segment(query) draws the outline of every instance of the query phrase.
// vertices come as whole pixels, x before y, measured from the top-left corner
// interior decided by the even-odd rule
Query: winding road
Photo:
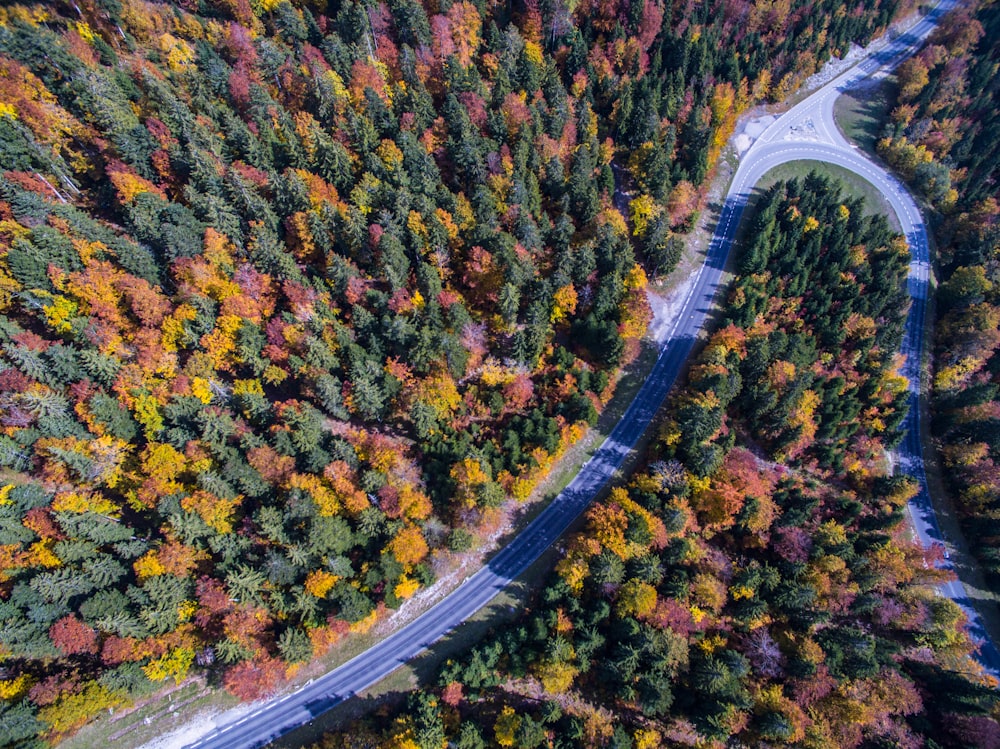
[[[924,547],[946,542],[932,505],[924,464],[921,436],[921,364],[923,353],[926,311],[929,300],[931,268],[927,228],[917,204],[900,180],[869,159],[839,131],[834,118],[834,103],[838,96],[882,68],[892,68],[912,53],[934,28],[939,18],[958,3],[946,0],[937,5],[921,20],[906,32],[796,105],[766,128],[742,157],[726,198],[726,205],[741,213],[753,188],[768,171],[784,163],[800,160],[819,161],[836,165],[854,172],[877,188],[896,215],[911,252],[908,289],[912,302],[908,315],[901,351],[906,357],[902,373],[909,381],[909,410],[902,427],[906,436],[895,454],[900,470],[917,481],[920,490],[907,507],[915,534]],[[963,584],[957,578],[939,586],[939,592],[959,605],[968,618],[970,636],[979,646],[978,660],[987,671],[1000,678],[1000,651],[991,639]],[[956,571],[947,551],[939,568]],[[724,229],[721,221],[715,237]]]
[[[833,163],[856,172],[880,189],[898,216],[913,253],[908,287],[913,298],[903,346],[911,392],[906,438],[899,451],[899,466],[919,481],[921,489],[909,508],[918,536],[924,545],[943,541],[928,495],[920,438],[920,365],[930,270],[926,229],[917,206],[900,182],[860,154],[838,131],[833,119],[833,102],[840,92],[885,66],[892,66],[913,52],[955,0],[945,0],[907,32],[890,42],[792,108],[769,126],[743,156],[723,205],[716,231],[682,308],[647,380],[609,437],[566,488],[521,534],[446,598],[418,618],[347,663],[298,689],[264,704],[252,712],[219,726],[211,733],[189,745],[190,749],[227,749],[264,746],[370,686],[435,643],[477,611],[537,559],[560,536],[610,480],[652,420],[683,367],[714,300],[741,217],[752,188],[769,169],[789,161],[807,159]],[[972,634],[982,643],[980,659],[986,668],[1000,675],[1000,654],[989,639],[960,582],[944,584],[940,592],[959,603],[970,617]]]

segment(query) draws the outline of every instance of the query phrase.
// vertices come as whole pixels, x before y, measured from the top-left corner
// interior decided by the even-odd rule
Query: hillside
[[[882,30],[898,9],[894,2],[863,2],[847,13],[834,1],[767,3],[417,3],[90,0],[0,7],[0,509],[0,744],[27,747],[56,740],[107,709],[122,706],[199,672],[244,700],[272,691],[298,665],[328,650],[350,631],[362,631],[434,578],[435,570],[490,532],[502,503],[522,500],[607,403],[619,368],[636,356],[649,316],[644,290],[648,277],[669,273],[702,202],[702,189],[740,112],[765,98],[781,99],[828,57]],[[613,164],[633,197],[622,216]]]

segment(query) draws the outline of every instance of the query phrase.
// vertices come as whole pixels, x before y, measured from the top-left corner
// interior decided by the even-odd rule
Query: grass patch
[[[814,171],[823,176],[839,181],[844,185],[847,196],[863,198],[865,207],[865,215],[886,215],[892,228],[896,231],[900,231],[901,227],[893,209],[880,191],[868,181],[851,171],[842,167],[824,162],[807,160],[800,160],[779,165],[765,174],[754,189],[755,197],[760,195],[767,189],[779,182],[792,179],[801,179]],[[751,203],[747,208],[746,216],[752,215],[754,207]]]
[[[846,137],[870,154],[874,154],[876,142],[880,136],[896,94],[896,85],[894,76],[877,79],[867,79],[856,86],[837,97],[834,106],[834,115],[837,126]]]

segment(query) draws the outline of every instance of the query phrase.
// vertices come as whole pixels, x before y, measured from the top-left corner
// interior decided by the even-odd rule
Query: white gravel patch
[[[767,115],[747,121],[743,129],[743,133],[752,139],[756,139],[773,123],[778,119],[777,115]]]
[[[268,701],[264,700],[258,703],[251,703],[243,704],[222,712],[207,708],[186,717],[183,725],[168,733],[141,745],[138,749],[179,749],[197,741],[203,737],[208,735],[218,727],[236,720],[247,714],[253,712]]]
[[[753,142],[753,139],[748,135],[744,133],[741,133],[733,137],[732,143],[739,157],[742,157],[745,152],[749,149]]]
[[[678,284],[668,292],[664,293],[647,286],[647,298],[653,313],[653,319],[650,323],[647,330],[647,336],[661,346],[668,338],[682,309],[684,301],[687,297],[689,290],[697,278],[697,273],[690,273],[684,281]]]
[[[852,42],[848,52],[844,58],[831,57],[821,70],[809,77],[802,85],[800,91],[812,91],[828,83],[868,54],[868,48],[862,48]],[[884,45],[884,37],[879,37],[868,46],[875,49]]]
[[[763,132],[777,119],[777,115],[766,115],[746,120],[745,120],[739,133],[735,135],[731,142],[739,157],[743,155]]]

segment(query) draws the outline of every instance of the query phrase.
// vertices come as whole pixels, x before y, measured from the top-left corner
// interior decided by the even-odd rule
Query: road
[[[833,121],[833,101],[840,92],[888,63],[895,64],[925,38],[942,12],[950,8],[955,0],[945,0],[911,30],[803,100],[767,128],[742,159],[720,213],[718,226],[673,328],[647,380],[609,437],[573,480],[531,524],[485,566],[430,610],[354,659],[297,690],[264,704],[253,712],[217,728],[214,732],[189,745],[189,749],[227,749],[263,746],[374,684],[422,652],[481,608],[530,565],[568,528],[612,477],[651,422],[684,365],[713,302],[740,219],[753,185],[772,167],[788,161],[806,159],[828,161],[855,171],[881,188],[902,222],[914,255],[909,284],[914,300],[908,319],[904,348],[911,385],[911,409],[906,425],[908,434],[900,453],[900,464],[921,482],[921,492],[909,509],[923,544],[942,540],[928,496],[919,437],[919,367],[929,269],[925,226],[915,204],[899,182],[860,155],[839,133]],[[981,655],[985,666],[1000,674],[1000,654],[988,640],[960,582],[945,585],[942,592],[961,604],[970,616],[973,634],[985,640]]]
[[[798,160],[813,160],[834,164],[854,172],[875,186],[882,194],[896,215],[910,248],[911,256],[908,290],[912,300],[901,350],[906,357],[902,373],[910,382],[909,412],[903,426],[905,437],[896,454],[899,468],[918,482],[919,492],[907,507],[916,536],[924,547],[946,543],[932,505],[925,471],[921,435],[921,365],[931,269],[926,225],[915,201],[900,181],[870,160],[845,138],[836,125],[833,106],[838,96],[883,67],[892,68],[908,56],[931,32],[942,15],[958,4],[953,0],[944,0],[914,26],[864,60],[797,104],[766,128],[743,156],[725,201],[742,208],[755,184],[770,170],[781,164]],[[981,664],[995,676],[1000,676],[1000,651],[992,641],[963,584],[957,579],[939,586],[939,592],[957,603],[968,617],[970,634],[980,647],[978,658]],[[940,568],[955,571],[954,564],[947,552]]]

